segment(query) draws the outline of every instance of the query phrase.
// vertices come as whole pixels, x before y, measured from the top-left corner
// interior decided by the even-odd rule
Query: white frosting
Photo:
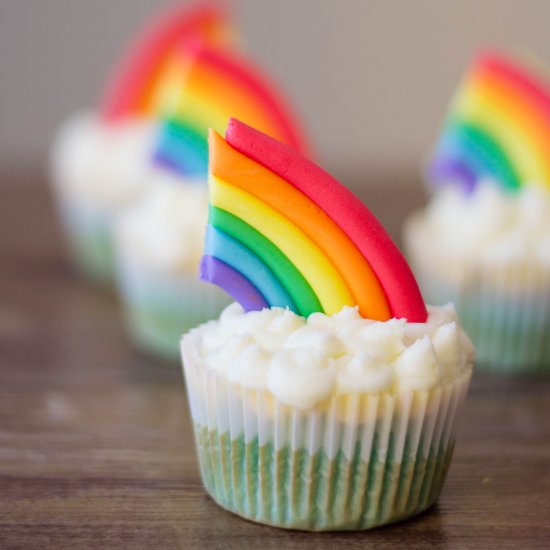
[[[203,366],[246,388],[268,390],[283,403],[302,409],[309,409],[335,394],[397,392],[412,390],[428,390],[447,380],[453,380],[472,366],[474,357],[473,347],[465,333],[459,328],[457,318],[452,306],[429,308],[429,317],[426,323],[408,323],[404,320],[393,319],[384,323],[361,318],[356,308],[347,307],[337,314],[329,316],[319,313],[311,315],[307,320],[285,309],[273,308],[245,314],[241,306],[234,303],[225,309],[218,321],[212,321],[194,331],[196,347]]]
[[[151,158],[155,129],[152,123],[134,119],[120,123],[108,125],[103,123],[91,113],[81,113],[69,119],[62,127],[56,138],[52,153],[52,164],[53,178],[60,191],[74,197],[90,201],[105,209],[113,209],[128,203],[141,193],[148,183],[147,175],[151,169]]]
[[[533,261],[537,261],[550,266],[550,192],[538,186],[528,184],[515,193],[506,192],[492,182],[482,182],[471,195],[464,194],[463,190],[453,185],[445,186],[437,192],[424,211],[416,216],[413,230],[418,232],[430,242],[430,246],[445,257],[461,264],[468,264],[479,260],[500,266]]]
[[[115,238],[118,251],[122,257],[161,272],[180,273],[198,276],[198,268],[204,245],[204,235],[208,214],[208,203],[207,190],[205,185],[187,183],[163,170],[156,170],[149,178],[149,187],[132,205],[121,211],[115,223]]]

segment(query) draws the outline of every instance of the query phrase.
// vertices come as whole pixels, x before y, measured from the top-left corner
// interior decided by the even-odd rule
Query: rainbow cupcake
[[[426,297],[432,303],[454,302],[467,332],[475,342],[479,366],[500,373],[550,373],[550,193],[550,84],[532,67],[522,65],[498,53],[484,53],[477,58],[468,72],[451,106],[447,121],[430,166],[429,177],[436,185],[435,192],[426,209],[415,214],[407,223],[404,236],[411,262]]]
[[[430,507],[438,499],[453,452],[456,417],[467,391],[473,365],[473,349],[451,306],[427,309],[410,269],[385,231],[364,205],[337,181],[291,148],[233,119],[223,139],[213,131],[210,138],[210,212],[201,277],[222,287],[239,302],[229,306],[219,318],[184,334],[181,350],[201,473],[206,490],[219,505],[248,519],[280,527],[318,531],[367,529],[411,517]]]
[[[113,221],[120,210],[137,199],[147,189],[151,175],[150,152],[154,144],[156,129],[155,119],[163,111],[162,99],[168,55],[177,47],[186,42],[198,40],[218,44],[227,42],[230,34],[226,13],[216,4],[204,2],[192,8],[177,6],[150,21],[132,43],[109,82],[98,110],[81,112],[69,118],[60,129],[53,146],[51,167],[54,192],[74,262],[83,274],[92,280],[104,284],[112,284],[114,275],[114,257],[111,232]]]
[[[223,131],[230,116],[234,114],[259,127],[265,132],[301,150],[305,148],[295,117],[273,84],[248,62],[227,49],[214,48],[203,43],[175,50],[169,60],[163,104],[167,106],[152,153],[156,176],[150,178],[149,189],[139,201],[121,213],[115,225],[115,237],[118,265],[118,282],[131,336],[138,345],[154,352],[178,358],[181,334],[200,323],[216,317],[229,302],[228,296],[218,288],[198,280],[199,263],[208,212],[207,186],[208,154],[208,127]]]

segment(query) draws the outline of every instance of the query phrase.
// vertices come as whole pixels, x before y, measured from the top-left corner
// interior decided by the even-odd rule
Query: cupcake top
[[[283,403],[302,409],[309,409],[334,395],[360,393],[391,393],[412,390],[428,390],[454,380],[471,369],[474,357],[472,345],[460,327],[453,306],[428,308],[429,315],[425,323],[409,323],[404,319],[393,319],[383,322],[362,318],[357,307],[345,307],[333,316],[315,312],[306,319],[287,309],[277,307],[247,313],[235,302],[225,310],[218,321],[212,321],[191,333],[201,362],[205,369],[212,370],[229,381],[249,389],[267,390]]]
[[[301,409],[310,409],[339,394],[390,394],[432,390],[471,373],[474,354],[470,341],[459,326],[453,307],[426,308],[411,270],[385,231],[364,205],[334,178],[291,148],[232,118],[224,138],[212,132],[210,138],[210,211],[201,276],[206,280],[218,284],[237,299],[219,318],[189,333],[182,342],[184,357],[237,386],[269,392],[281,403]]]
[[[429,167],[428,177],[435,193],[425,210],[416,214],[408,223],[406,235],[409,246],[416,256],[423,256],[440,273],[444,273],[447,279],[462,282],[468,270],[497,267],[502,275],[494,285],[509,286],[516,278],[507,278],[508,268],[521,275],[531,288],[546,280],[543,270],[550,266],[550,82],[537,65],[517,60],[498,52],[488,51],[479,54],[468,69],[453,99]]]

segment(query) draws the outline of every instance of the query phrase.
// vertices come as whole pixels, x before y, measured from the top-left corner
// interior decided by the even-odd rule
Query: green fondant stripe
[[[193,177],[206,177],[208,162],[208,144],[206,132],[189,125],[183,120],[167,120],[161,126],[154,152],[154,157],[170,167],[186,175]]]
[[[210,205],[209,223],[219,230],[223,231],[253,251],[272,271],[288,292],[296,305],[299,314],[306,317],[312,313],[324,311],[321,304],[308,282],[296,268],[281,251],[281,250],[254,228],[230,213],[220,208]]]
[[[162,128],[165,131],[171,136],[184,139],[191,146],[202,152],[203,150],[208,147],[207,142],[207,135],[206,128],[202,129],[194,126],[182,118],[174,119],[167,120],[163,123]]]
[[[451,120],[450,125],[447,131],[454,135],[463,143],[465,147],[475,151],[483,165],[487,167],[497,180],[503,184],[508,189],[518,189],[521,185],[520,179],[509,158],[504,150],[498,142],[484,130],[475,123],[461,120]]]

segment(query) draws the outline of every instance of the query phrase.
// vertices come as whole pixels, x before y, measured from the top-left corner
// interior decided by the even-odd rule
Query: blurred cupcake
[[[152,154],[156,175],[150,178],[149,189],[139,201],[121,213],[115,228],[120,292],[132,338],[141,346],[164,355],[178,356],[180,335],[193,326],[217,316],[229,302],[228,296],[216,287],[197,281],[200,255],[197,251],[202,250],[208,207],[206,180],[208,168],[208,127],[224,129],[230,116],[236,113],[245,120],[256,123],[266,132],[297,148],[304,147],[294,116],[271,84],[253,67],[232,52],[197,43],[193,48],[185,47],[180,57],[177,51],[171,56],[167,70],[170,93],[164,99],[164,104],[171,106],[162,122]]]
[[[451,306],[426,309],[412,273],[386,232],[365,206],[336,180],[289,148],[239,122],[231,120],[225,139],[211,135],[210,212],[202,277],[223,287],[241,303],[229,306],[220,317],[187,333],[180,344],[203,484],[215,501],[225,508],[248,519],[286,528],[320,531],[366,529],[408,518],[433,505],[441,490],[454,448],[455,419],[466,394],[472,370],[473,349]]]
[[[438,185],[428,206],[409,220],[405,227],[404,237],[410,260],[424,294],[430,303],[454,302],[467,332],[475,343],[479,366],[499,373],[550,372],[550,202],[550,86],[533,68],[523,67],[499,54],[487,53],[479,56],[466,76],[453,103],[430,168],[429,178]]]
[[[120,209],[134,201],[147,187],[150,168],[149,158],[156,130],[154,118],[163,110],[159,99],[168,53],[185,41],[199,39],[216,43],[225,41],[229,35],[225,14],[217,4],[204,3],[190,9],[179,6],[153,20],[143,29],[119,64],[97,111],[84,111],[71,116],[61,128],[54,143],[52,154],[52,180],[61,220],[65,230],[74,262],[89,279],[105,284],[111,283],[114,275],[114,263],[111,230],[113,219]]]

